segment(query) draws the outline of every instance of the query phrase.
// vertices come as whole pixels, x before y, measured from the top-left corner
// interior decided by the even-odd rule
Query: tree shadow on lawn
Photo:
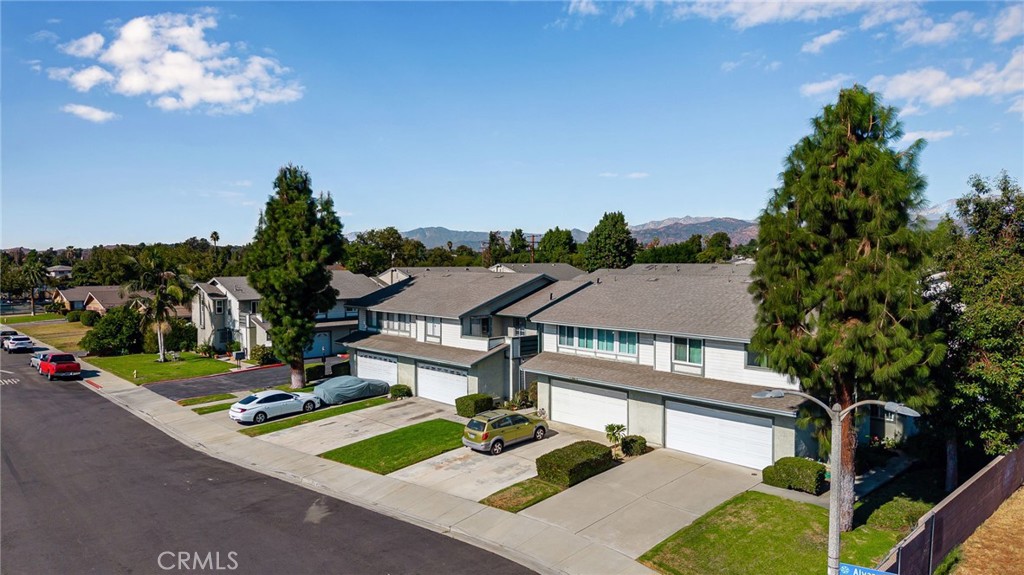
[[[883,505],[897,497],[905,497],[912,500],[921,501],[935,505],[945,497],[944,484],[944,469],[932,467],[919,463],[915,463],[903,473],[862,498],[855,504],[853,522],[855,528],[866,524],[869,517]]]

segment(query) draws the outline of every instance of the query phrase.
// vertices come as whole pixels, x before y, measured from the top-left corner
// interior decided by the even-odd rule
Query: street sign
[[[859,566],[842,563],[840,563],[839,575],[893,575],[888,572]]]

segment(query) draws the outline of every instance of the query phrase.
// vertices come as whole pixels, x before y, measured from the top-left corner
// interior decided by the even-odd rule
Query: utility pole
[[[530,264],[535,263],[535,246],[537,234],[530,234]]]

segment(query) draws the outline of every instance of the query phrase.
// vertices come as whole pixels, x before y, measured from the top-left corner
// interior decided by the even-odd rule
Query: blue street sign
[[[887,572],[859,566],[842,563],[840,563],[839,575],[893,575]]]

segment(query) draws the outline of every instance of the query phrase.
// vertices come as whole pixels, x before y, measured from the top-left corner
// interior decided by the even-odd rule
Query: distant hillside
[[[649,244],[657,237],[660,245],[672,244],[686,241],[693,235],[697,234],[708,237],[718,232],[724,232],[729,235],[734,246],[745,244],[751,239],[756,238],[758,229],[756,223],[749,221],[732,218],[686,218],[672,218],[658,222],[651,222],[630,227],[635,238],[643,245]],[[660,226],[654,224],[670,222]]]

